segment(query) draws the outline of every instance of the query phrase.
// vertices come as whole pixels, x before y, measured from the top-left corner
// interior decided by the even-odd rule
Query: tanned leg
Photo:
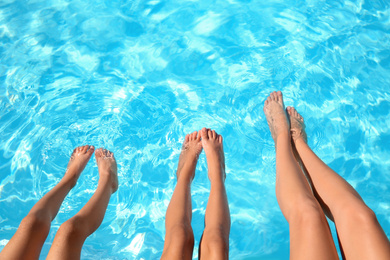
[[[276,194],[278,202],[282,212],[289,224],[290,232],[290,259],[338,259],[337,252],[324,214],[319,204],[315,198],[304,175],[301,170],[294,157],[292,149],[289,121],[285,112],[282,94],[280,91],[271,93],[265,102],[264,109],[273,139],[274,139],[276,152]]]
[[[217,134],[214,130],[203,128],[201,131],[202,141],[202,145],[205,152],[208,166],[208,174],[211,184],[210,193],[205,216],[205,228],[200,245],[200,259],[229,259],[229,236],[231,223],[228,202],[224,182],[226,177],[225,170],[225,164],[223,146],[223,140],[222,136]]]
[[[78,147],[74,150],[70,160],[65,174],[59,183],[35,204],[26,217],[22,221],[18,229],[15,234],[4,248],[0,254],[0,259],[5,259],[9,260],[18,259],[38,259],[41,249],[50,229],[51,221],[55,218],[62,203],[67,194],[75,185],[81,173],[85,167],[94,151],[94,147],[86,145],[87,146]]]
[[[194,237],[191,225],[192,212],[191,197],[191,183],[194,177],[198,157],[202,150],[202,146],[199,133],[195,132],[186,136],[182,147],[182,151],[180,155],[177,173],[177,183],[166,213],[166,220],[165,224],[166,232],[163,253],[161,259],[175,260],[192,259],[192,256],[194,244]]]
[[[53,259],[57,260],[66,259],[72,260],[81,258],[80,257],[82,246],[87,237],[95,231],[100,225],[103,220],[111,195],[118,189],[117,166],[113,153],[107,150],[101,148],[96,150],[95,154],[99,172],[99,180],[97,189],[91,198],[83,208],[73,217],[61,225],[55,237],[48,255],[47,259]]]
[[[307,144],[305,137],[303,118],[292,106],[287,109],[291,120],[291,130],[294,143],[301,159],[313,184],[313,188],[323,205],[323,208],[328,210],[330,218],[334,220],[342,247],[346,258],[349,259],[390,259],[390,244],[383,230],[379,224],[373,211],[367,207],[358,193],[340,176],[329,167],[320,159],[316,155]]]

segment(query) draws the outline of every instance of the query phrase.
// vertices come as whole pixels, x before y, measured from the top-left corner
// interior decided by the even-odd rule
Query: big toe
[[[95,157],[98,158],[102,157],[103,155],[103,149],[102,148],[98,148],[95,152]]]
[[[93,153],[95,149],[95,147],[94,146],[90,146],[87,152],[87,153],[90,157]]]
[[[281,104],[283,103],[283,96],[281,91],[276,91],[274,95],[275,95],[275,101]]]
[[[293,108],[289,106],[287,106],[286,109],[288,114],[292,116],[293,116]]]
[[[208,129],[206,128],[202,128],[201,133],[202,140],[203,139],[208,140],[209,138],[208,133]]]

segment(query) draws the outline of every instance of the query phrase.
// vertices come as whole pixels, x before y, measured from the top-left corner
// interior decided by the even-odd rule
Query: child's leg
[[[314,188],[318,194],[319,200],[325,204],[324,207],[329,209],[331,214],[330,217],[334,219],[344,253],[347,259],[390,259],[390,244],[384,232],[380,226],[373,211],[367,207],[357,192],[340,176],[336,173],[317,157],[307,144],[305,138],[302,138],[304,131],[303,119],[293,107],[287,109],[292,123],[291,132],[297,150],[302,161],[312,181]]]
[[[208,174],[211,184],[211,188],[205,216],[205,228],[200,245],[200,254],[199,259],[229,259],[229,242],[230,224],[231,226],[229,207],[224,183],[225,179],[225,167],[222,137],[213,130],[203,128],[201,132],[203,149],[205,150],[208,167]]]
[[[202,149],[199,133],[195,132],[194,133],[186,135],[179,161],[177,172],[177,183],[166,213],[166,220],[165,224],[166,230],[165,240],[163,252],[161,259],[176,259],[180,260],[185,259],[192,259],[193,248],[194,244],[194,237],[191,225],[192,210],[191,201],[191,183],[194,177],[198,157]]]
[[[70,190],[76,183],[79,176],[89,160],[94,150],[94,146],[87,146],[78,147],[74,150],[70,160],[65,174],[61,181],[38,201],[23,220],[15,234],[4,248],[0,254],[0,259],[38,259],[41,249],[50,229],[51,222],[57,214],[62,202]]]
[[[95,155],[99,170],[99,181],[97,189],[94,194],[84,207],[73,217],[61,225],[55,237],[48,255],[47,259],[54,259],[58,260],[63,259],[80,259],[80,257],[82,246],[86,238],[98,228],[103,220],[112,192],[113,193],[117,190],[118,186],[117,171],[117,165],[113,154],[109,151],[101,149],[97,149]]]

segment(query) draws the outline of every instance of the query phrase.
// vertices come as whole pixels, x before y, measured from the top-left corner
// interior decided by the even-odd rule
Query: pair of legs
[[[224,182],[226,177],[225,172],[224,154],[223,150],[222,137],[213,130],[203,128],[199,133],[195,132],[191,134],[186,135],[179,161],[177,172],[177,183],[172,197],[166,213],[166,232],[163,253],[161,259],[192,259],[194,243],[194,237],[191,225],[192,212],[191,197],[191,183],[195,174],[195,170],[198,158],[203,148],[205,150],[208,167],[208,174],[211,184],[210,193],[205,215],[205,228],[200,242],[199,259],[228,259],[229,249],[230,217],[229,209]]]
[[[367,207],[357,192],[341,177],[316,156],[307,144],[306,134],[304,130],[305,126],[301,115],[292,107],[287,107],[287,114],[285,109],[281,92],[272,92],[265,102],[264,111],[275,143],[276,153],[276,196],[282,212],[289,224],[290,234],[290,259],[338,259],[337,253],[326,218],[325,214],[335,223],[344,259],[390,259],[390,244],[373,211]]]
[[[75,185],[80,175],[94,152],[94,147],[86,145],[75,149],[70,160],[65,174],[59,183],[35,204],[28,214],[22,221],[17,231],[5,247],[0,254],[0,259],[14,260],[19,259],[38,259],[43,245],[50,230],[51,222],[55,217],[64,199],[68,193]],[[103,219],[111,194],[117,190],[118,186],[116,161],[112,153],[106,150],[101,149],[97,149],[95,155],[99,171],[99,181],[97,189],[94,194],[84,207],[73,217],[61,225],[55,237],[48,255],[47,259],[80,259],[81,249],[85,239],[99,227]]]

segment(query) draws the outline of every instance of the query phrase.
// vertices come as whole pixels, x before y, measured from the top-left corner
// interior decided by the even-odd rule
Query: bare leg
[[[308,183],[304,175],[300,169],[294,157],[291,144],[291,139],[288,119],[285,111],[281,92],[272,92],[265,102],[264,111],[275,143],[276,153],[276,195],[281,210],[289,224],[290,232],[290,259],[338,259],[337,252],[325,217],[319,204],[312,193]]]
[[[296,148],[311,179],[320,201],[324,204],[324,208],[329,210],[330,217],[334,219],[344,253],[347,259],[390,259],[390,243],[378,222],[374,213],[365,204],[357,192],[340,176],[317,157],[307,144],[306,139],[301,137],[305,135],[304,130],[303,119],[293,107],[287,109],[292,123],[291,127],[292,135]]]
[[[228,202],[224,182],[226,177],[225,172],[225,165],[223,147],[223,140],[222,136],[217,134],[214,130],[203,128],[201,131],[202,141],[202,145],[205,152],[208,166],[208,174],[211,184],[210,193],[205,216],[205,228],[200,245],[200,259],[229,259],[229,236],[231,223]]]
[[[194,244],[194,237],[191,225],[192,212],[191,197],[191,183],[194,177],[197,161],[202,149],[200,137],[196,131],[194,133],[186,135],[179,161],[177,172],[177,183],[166,213],[166,220],[165,224],[166,232],[163,253],[161,259],[192,259],[193,248]]]
[[[80,257],[82,246],[86,238],[98,228],[103,220],[109,201],[111,194],[115,192],[118,188],[117,165],[114,156],[111,152],[100,148],[96,150],[95,154],[97,163],[99,170],[99,180],[97,189],[94,194],[84,207],[73,217],[61,225],[55,237],[48,255],[47,259],[54,259],[58,260],[63,259],[80,259]]]
[[[0,259],[38,259],[41,249],[50,229],[51,221],[55,218],[62,203],[67,194],[75,185],[81,173],[85,167],[94,151],[94,147],[86,145],[87,146],[78,147],[74,150],[68,165],[65,175],[57,185],[40,199],[33,207],[28,214],[22,221],[18,229],[15,234],[4,248],[0,254]]]

